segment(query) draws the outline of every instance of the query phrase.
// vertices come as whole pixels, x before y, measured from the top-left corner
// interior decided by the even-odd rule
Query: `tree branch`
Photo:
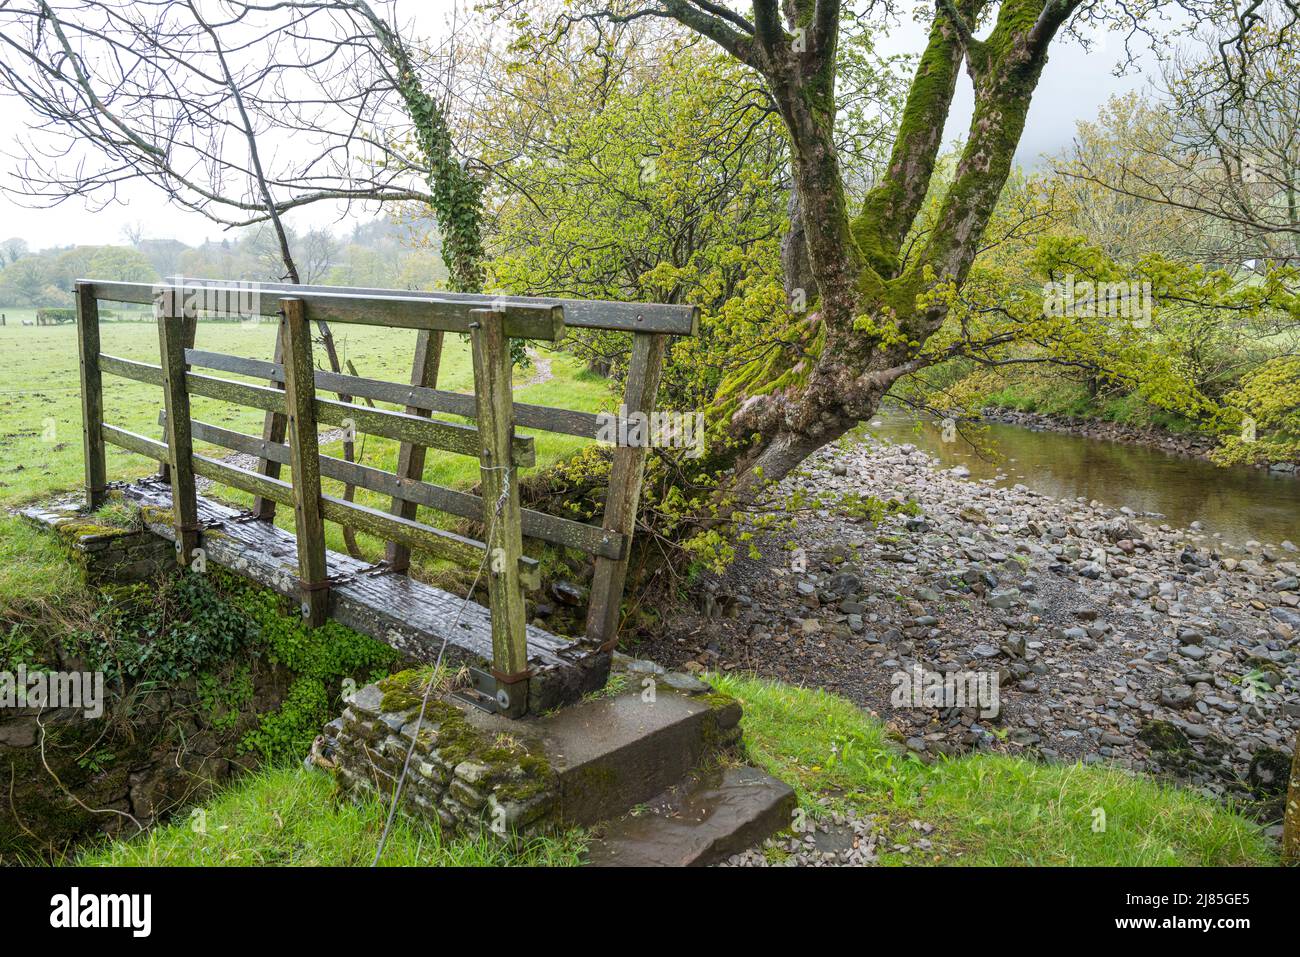
[[[763,72],[770,72],[776,67],[778,55],[784,48],[786,36],[782,27],[776,0],[752,0],[755,35],[758,46],[764,57],[766,68]]]
[[[887,171],[879,184],[868,193],[853,226],[853,234],[867,263],[885,280],[898,273],[900,251],[929,190],[964,51],[959,28],[947,14],[938,14],[932,23],[927,46],[918,63],[903,111]],[[959,0],[972,20],[980,14],[987,0]]]
[[[968,51],[974,41],[972,30],[962,13],[958,9],[952,0],[937,0],[938,9],[942,11],[954,28],[963,50]]]
[[[811,22],[812,26],[809,37],[809,53],[819,59],[829,55],[833,56],[839,31],[841,0],[816,0]]]

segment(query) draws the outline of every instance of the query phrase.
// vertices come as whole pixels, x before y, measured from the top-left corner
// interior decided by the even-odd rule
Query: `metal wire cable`
[[[400,773],[394,787],[393,795],[383,831],[371,867],[378,865],[394,822],[402,791],[424,718],[428,701],[437,679],[450,634],[458,625],[464,611],[472,602],[472,597],[490,556],[493,530],[509,497],[511,486],[510,479],[513,466],[502,466],[492,467],[482,466],[483,471],[505,471],[502,490],[495,504],[486,529],[484,554],[471,585],[450,627],[445,632],[433,670],[422,697],[420,709]]]

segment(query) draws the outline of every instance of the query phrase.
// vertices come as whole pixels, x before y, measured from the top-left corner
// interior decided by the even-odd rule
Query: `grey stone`
[[[647,811],[610,823],[588,848],[588,862],[594,866],[698,866],[711,864],[749,848],[789,825],[796,805],[795,793],[789,786],[754,768],[740,767],[707,774],[647,803]]]
[[[1159,700],[1162,705],[1174,708],[1184,708],[1190,706],[1195,701],[1195,695],[1193,689],[1184,684],[1164,686],[1160,691]]]
[[[1020,602],[1019,590],[1007,590],[1005,591],[995,591],[988,596],[987,602],[990,607],[1000,609],[1010,609]]]

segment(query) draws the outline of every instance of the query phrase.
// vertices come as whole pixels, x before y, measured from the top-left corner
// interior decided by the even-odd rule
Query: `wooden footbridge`
[[[185,280],[157,285],[86,280],[76,284],[87,504],[97,509],[107,493],[105,444],[111,444],[164,463],[158,479],[129,484],[123,494],[147,506],[152,530],[175,541],[178,564],[189,567],[200,556],[300,600],[303,617],[314,626],[331,617],[419,658],[431,659],[445,644],[449,660],[468,663],[483,704],[510,717],[552,709],[604,684],[619,625],[620,609],[647,448],[628,444],[614,450],[602,525],[591,525],[520,507],[520,470],[535,464],[534,439],[516,432],[522,427],[595,439],[602,419],[590,413],[513,402],[510,339],[559,342],[568,325],[633,334],[623,413],[652,413],[667,343],[673,335],[696,335],[699,315],[693,307],[314,286]],[[585,635],[574,641],[526,624],[525,592],[539,585],[536,563],[523,553],[524,536],[593,554],[595,567]],[[396,383],[316,369],[311,323],[347,323],[417,330],[410,383]],[[101,352],[98,302],[153,304],[159,333],[159,364],[143,363]],[[279,333],[271,362],[194,348],[199,313],[279,318]],[[161,386],[162,442],[103,421],[104,374]],[[407,576],[412,548],[480,569],[487,586],[487,609]],[[399,441],[397,470],[390,472],[318,453],[318,427],[324,423]],[[431,448],[480,458],[480,496],[423,481],[426,451]],[[265,411],[262,435],[242,434],[191,418],[191,394]],[[471,396],[436,388],[444,336],[448,332],[469,334],[475,390]],[[388,543],[384,560],[373,565],[325,549],[326,521],[365,531]],[[483,542],[417,521],[419,505],[482,523]],[[256,496],[252,510],[242,512],[196,494],[196,476]],[[386,512],[322,492],[322,477],[388,496],[392,504]],[[255,456],[256,470],[194,452],[195,441]],[[273,522],[277,505],[294,509],[295,534],[280,529]],[[401,412],[354,404],[355,398],[401,406]],[[222,377],[212,372],[262,379],[264,385]],[[470,419],[473,425],[437,418],[435,412]]]

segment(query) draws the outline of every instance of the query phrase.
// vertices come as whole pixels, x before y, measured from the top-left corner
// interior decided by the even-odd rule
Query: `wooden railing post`
[[[300,299],[283,298],[281,302],[285,340],[283,353],[285,377],[286,415],[294,495],[296,531],[303,618],[312,628],[324,624],[328,603],[328,585],[321,495],[311,331]]]
[[[199,543],[197,500],[193,467],[190,407],[186,379],[185,344],[186,328],[182,290],[166,287],[154,301],[158,326],[166,421],[166,431],[177,559],[182,566],[189,567]]]
[[[478,427],[482,445],[480,462],[490,611],[493,651],[493,673],[498,689],[497,705],[508,717],[518,717],[527,710],[528,660],[524,590],[520,567],[522,552],[522,528],[519,498],[519,477],[513,461],[512,443],[514,438],[511,357],[502,310],[472,310],[471,337]]]
[[[263,441],[276,444],[284,444],[286,432],[286,418],[284,413],[279,411],[266,412],[263,425]],[[270,522],[275,518],[276,502],[259,496],[255,498],[252,512],[257,519]],[[278,366],[284,362],[286,334],[286,318],[281,314],[278,325],[272,360]],[[258,458],[257,472],[270,478],[279,478],[281,465],[266,458]],[[284,383],[271,380],[269,384],[272,388],[284,389]]]
[[[444,332],[432,330],[421,330],[417,337],[411,380],[413,387],[433,388],[437,385]],[[426,457],[426,446],[404,442],[400,445],[396,474],[399,480],[422,481]],[[386,561],[390,571],[403,572],[409,568],[410,550],[405,544],[389,541],[386,550]],[[389,513],[408,520],[415,520],[417,516],[417,503],[394,497]],[[431,418],[431,410],[408,404],[405,413]]]
[[[184,313],[181,323],[183,334],[183,347],[188,350],[195,347],[197,328],[197,311],[174,308],[175,313]],[[170,483],[170,467],[168,463],[164,462],[160,464],[158,475],[159,480],[165,483]],[[179,288],[174,294],[179,296],[184,294]],[[167,441],[165,432],[162,440]]]
[[[86,503],[91,512],[97,509],[106,501],[106,465],[105,446],[102,432],[103,414],[102,379],[99,365],[100,339],[98,308],[92,284],[76,283],[78,341],[81,391]]]
[[[648,446],[641,445],[621,445],[614,450],[607,495],[603,527],[627,536],[629,550],[619,559],[596,557],[585,634],[587,640],[604,648],[612,648],[619,630],[622,598],[627,574],[631,542],[636,520]],[[621,415],[644,414],[648,419],[653,413],[669,335],[654,333],[635,333]]]

